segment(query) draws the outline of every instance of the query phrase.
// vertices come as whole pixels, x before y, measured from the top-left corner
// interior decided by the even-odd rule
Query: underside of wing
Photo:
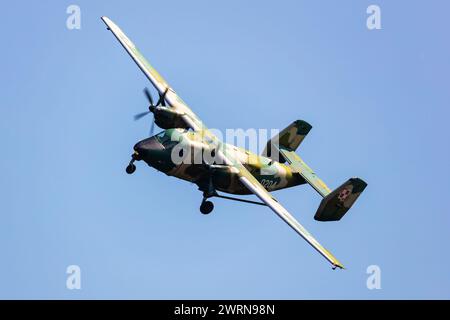
[[[259,182],[254,177],[251,173],[242,166],[239,166],[240,181],[263,202],[268,206],[282,219],[312,246],[335,267],[344,268],[342,264],[327,250],[292,216]]]

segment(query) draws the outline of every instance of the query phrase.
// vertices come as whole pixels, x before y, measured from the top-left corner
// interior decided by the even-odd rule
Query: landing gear
[[[210,213],[212,212],[214,208],[214,204],[210,201],[204,201],[206,200],[202,201],[200,208],[200,212],[205,215]]]
[[[130,163],[126,168],[126,172],[127,174],[131,174],[135,172],[136,168],[136,166],[132,163]]]
[[[205,215],[211,213],[214,208],[214,204],[210,201],[207,200],[210,198],[215,197],[224,199],[237,201],[247,203],[261,205],[266,206],[265,203],[248,200],[218,194],[214,187],[211,176],[206,183],[199,185],[199,190],[203,191],[203,199],[200,208],[200,212]]]
[[[140,159],[137,154],[138,153],[134,153],[132,156],[132,158],[129,163],[129,164],[126,168],[126,173],[129,174],[133,174],[135,172],[136,168],[135,164],[134,166],[134,161],[139,160],[141,160]]]
[[[200,212],[205,215],[208,214],[212,212],[214,208],[214,204],[210,201],[208,201],[209,198],[214,197],[217,193],[215,190],[212,179],[212,176],[210,175],[206,183],[203,184],[198,188],[203,191],[203,198],[202,202],[200,206]]]
[[[201,204],[200,209],[201,213],[206,214],[204,215],[211,213],[214,208],[214,204],[210,201],[206,200],[213,197],[236,201],[253,204],[259,205],[266,206],[266,204],[261,202],[259,202],[243,199],[232,197],[221,195],[219,194],[215,191],[211,192],[204,192],[203,196],[203,200]],[[336,267],[335,265],[334,268]]]

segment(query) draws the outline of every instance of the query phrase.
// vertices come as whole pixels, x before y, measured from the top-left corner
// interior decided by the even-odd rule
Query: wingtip
[[[116,25],[112,22],[111,18],[110,20],[107,16],[101,16],[101,20],[103,21],[107,28],[107,30],[111,30],[111,27],[113,27]]]
[[[101,19],[108,27],[112,22],[113,21],[106,16],[101,16]]]
[[[333,264],[332,269],[335,270],[337,268],[345,270],[346,269],[342,264],[338,263],[339,264]]]

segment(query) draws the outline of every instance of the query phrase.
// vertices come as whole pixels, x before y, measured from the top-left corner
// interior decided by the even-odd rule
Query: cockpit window
[[[167,131],[163,131],[155,135],[156,138],[164,147],[169,148],[173,146],[175,144],[179,142],[177,141],[172,139],[171,134],[170,135]]]
[[[161,138],[164,137],[165,133],[165,129],[164,131],[162,131],[158,133],[155,135],[157,138]]]
[[[178,129],[168,129],[159,133],[154,136],[157,140],[159,142],[167,149],[171,148],[175,145],[183,141],[183,134],[187,133],[189,131],[186,129],[176,128]]]
[[[155,135],[155,137],[160,143],[164,145],[164,143],[168,141],[169,140],[171,139],[167,136],[165,131],[163,131]]]

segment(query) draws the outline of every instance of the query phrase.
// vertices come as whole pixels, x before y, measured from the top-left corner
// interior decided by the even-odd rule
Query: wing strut
[[[216,192],[216,193],[212,195],[208,195],[204,197],[204,199],[213,198],[213,197],[225,199],[230,200],[247,203],[252,204],[260,205],[263,206],[267,206],[267,204],[262,202],[254,201],[240,198],[227,196],[221,195]]]

